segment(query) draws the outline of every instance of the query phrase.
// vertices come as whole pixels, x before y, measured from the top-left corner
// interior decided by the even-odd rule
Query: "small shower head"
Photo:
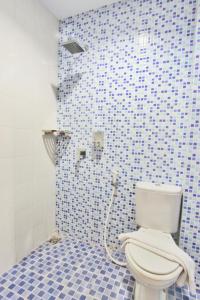
[[[68,41],[64,43],[63,44],[64,48],[68,50],[71,54],[75,54],[85,52],[85,49],[81,46],[78,44],[78,42],[70,40],[71,41]]]

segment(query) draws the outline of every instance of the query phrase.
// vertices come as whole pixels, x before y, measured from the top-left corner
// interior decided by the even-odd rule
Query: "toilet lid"
[[[171,273],[175,271],[179,266],[179,264],[175,262],[171,261],[152,252],[133,244],[127,244],[126,247],[126,252],[131,259],[141,268],[145,271],[146,271],[153,274],[162,275],[166,275]]]

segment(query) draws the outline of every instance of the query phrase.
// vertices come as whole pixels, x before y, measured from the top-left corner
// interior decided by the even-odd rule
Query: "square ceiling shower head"
[[[75,54],[85,52],[85,49],[80,46],[76,41],[67,41],[69,42],[65,42],[63,45],[65,48],[66,49],[72,54]]]

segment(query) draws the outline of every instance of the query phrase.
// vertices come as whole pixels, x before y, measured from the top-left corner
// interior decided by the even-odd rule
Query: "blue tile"
[[[16,266],[0,278],[0,299],[21,299],[25,296],[27,300],[38,299],[64,299],[69,300],[76,299],[87,299],[88,295],[98,300],[123,299],[131,299],[133,291],[134,282],[132,277],[127,269],[113,264],[105,255],[105,250],[99,246],[91,247],[88,243],[84,244],[74,240],[64,240],[58,244],[53,246],[48,243],[46,243],[34,251],[34,262],[31,258],[32,254],[26,257],[26,266],[22,269],[22,262]],[[50,271],[46,275],[41,277],[38,273],[30,271],[30,266],[38,265],[38,260],[42,258],[45,262],[47,256],[53,261],[52,268],[60,272],[54,272]],[[192,299],[196,299],[191,297],[187,289],[176,288],[176,300]],[[11,277],[14,269],[20,278],[23,274],[23,288],[21,288],[21,280],[16,279],[13,284],[13,277]],[[74,264],[74,257],[84,260],[84,264],[81,269],[78,261]],[[99,273],[97,266],[101,266],[105,270],[104,274]],[[66,275],[65,270],[66,266],[63,266],[66,262],[70,272]],[[96,260],[96,256],[102,256],[102,261]],[[94,272],[89,270],[91,263],[94,268]],[[169,291],[170,294],[174,294],[173,286]],[[196,298],[200,300],[200,292]],[[52,274],[51,279],[49,279],[48,274]],[[36,283],[33,287],[32,280]],[[73,272],[72,270],[75,265],[76,268]],[[62,278],[61,282],[56,279]],[[53,259],[59,256],[59,259]],[[32,279],[30,283],[30,278]],[[10,292],[7,288],[11,290]]]

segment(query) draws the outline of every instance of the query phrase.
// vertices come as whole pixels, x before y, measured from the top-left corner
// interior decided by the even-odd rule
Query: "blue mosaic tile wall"
[[[109,234],[109,242],[115,244],[119,233],[136,229],[133,185],[140,180],[153,182],[177,184],[183,186],[184,191],[183,214],[181,228],[180,246],[195,259],[197,267],[197,283],[200,283],[200,159],[200,135],[199,128],[200,101],[198,97],[200,78],[199,68],[200,14],[199,4],[192,0],[144,0],[136,1],[128,0],[72,17],[60,21],[58,116],[58,125],[60,129],[68,129],[72,131],[71,139],[58,139],[57,148],[57,227],[67,235],[86,241],[102,244],[104,223],[111,192],[111,173],[114,168],[119,170],[118,192],[112,211]],[[88,51],[78,55],[70,55],[61,44],[69,38],[75,39],[88,46]],[[102,153],[96,155],[93,146],[92,133],[97,130],[105,132],[105,144]],[[77,151],[79,147],[87,149],[86,158],[77,163]]]

